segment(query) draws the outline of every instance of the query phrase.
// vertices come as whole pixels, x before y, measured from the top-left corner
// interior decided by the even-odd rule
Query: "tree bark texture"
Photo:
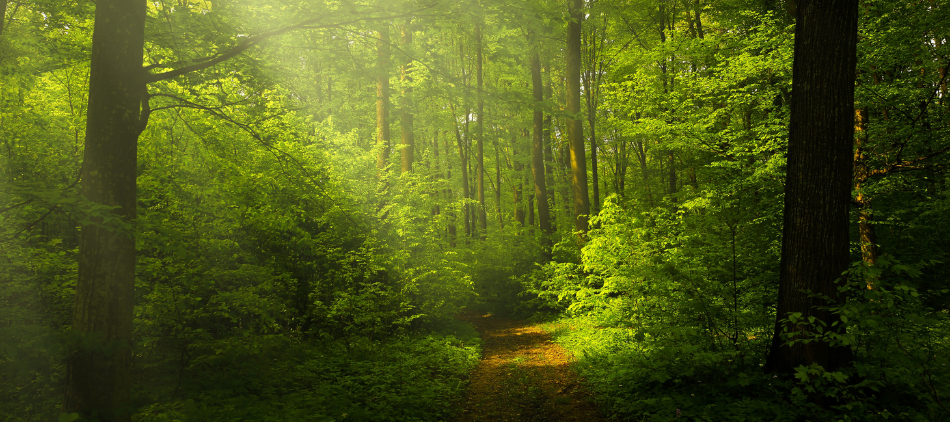
[[[568,26],[566,88],[567,129],[571,164],[574,211],[574,222],[575,230],[583,232],[588,231],[588,216],[590,212],[590,206],[587,179],[587,166],[585,154],[585,144],[583,134],[583,121],[580,115],[580,78],[581,56],[581,30],[584,17],[584,0],[572,0],[569,9],[570,20]]]
[[[401,69],[401,78],[404,85],[400,105],[400,117],[401,139],[402,148],[401,153],[401,172],[404,173],[411,171],[414,160],[414,148],[415,144],[414,139],[412,105],[412,78],[410,74],[411,70],[411,57],[407,57]],[[404,51],[412,44],[412,33],[408,23],[402,27],[402,38],[401,43]]]
[[[130,400],[132,350],[133,290],[135,274],[135,241],[131,226],[136,214],[136,186],[137,140],[144,126],[144,116],[140,116],[140,108],[145,95],[145,73],[142,67],[146,5],[145,0],[99,0],[96,9],[91,61],[85,144],[81,179],[82,194],[89,202],[113,208],[104,215],[93,215],[93,223],[82,226],[80,237],[78,275],[71,329],[78,340],[68,357],[64,406],[65,412],[78,412],[83,420],[130,421],[132,410]]]
[[[781,334],[787,330],[791,339],[800,339],[803,332],[814,332],[814,328],[782,321],[791,313],[801,313],[805,321],[814,316],[829,331],[838,317],[818,307],[834,306],[840,301],[835,282],[849,266],[849,209],[851,196],[854,134],[854,92],[858,11],[858,0],[802,0],[798,5],[793,70],[793,90],[791,103],[779,292],[775,333],[766,365],[767,371],[790,374],[800,365],[818,364],[831,372],[850,363],[851,355],[849,347],[834,347],[823,341],[799,342],[789,347]]]

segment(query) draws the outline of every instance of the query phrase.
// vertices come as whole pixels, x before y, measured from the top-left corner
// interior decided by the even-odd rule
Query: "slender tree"
[[[401,172],[408,172],[412,169],[415,153],[415,145],[413,129],[412,98],[412,82],[411,71],[412,61],[411,57],[407,55],[401,69],[401,79],[403,83],[402,97],[400,103],[400,117],[401,139],[402,148],[401,153]],[[407,22],[402,28],[402,38],[401,42],[403,50],[407,50],[412,44],[412,31],[410,27],[410,23]]]
[[[476,128],[477,170],[477,182],[479,209],[478,214],[479,227],[481,231],[481,236],[484,236],[487,231],[487,211],[485,202],[484,169],[484,107],[483,84],[483,42],[480,24],[476,24],[475,29],[476,53],[476,77],[477,89]]]
[[[0,36],[2,36],[4,28],[6,11],[8,3],[8,0],[0,0]]]
[[[571,167],[574,211],[574,226],[577,231],[586,232],[588,228],[588,217],[590,210],[587,175],[587,168],[580,103],[581,33],[582,24],[584,19],[584,0],[571,0],[569,11],[568,36],[566,58],[567,62],[566,83],[566,90],[567,128]]]
[[[838,317],[827,309],[840,301],[836,282],[849,267],[849,207],[851,198],[854,133],[854,92],[858,12],[858,0],[804,0],[797,3],[792,98],[791,102],[779,292],[775,333],[766,365],[768,371],[793,373],[797,366],[815,363],[832,372],[848,363],[851,358],[850,349],[823,341],[803,341],[814,328],[802,323],[812,317],[827,330],[833,329]],[[791,322],[787,319],[791,313],[801,313],[802,320]]]
[[[532,52],[530,61],[533,95],[534,101],[532,143],[532,173],[537,201],[539,222],[542,233],[551,234],[552,230],[548,198],[548,191],[546,181],[546,172],[544,158],[544,140],[543,89],[539,49],[536,42],[532,42]]]
[[[390,141],[389,109],[390,105],[389,68],[390,55],[389,32],[389,25],[383,22],[382,27],[378,32],[377,49],[377,95],[376,108],[377,112],[376,133],[376,139],[378,150],[377,161],[378,177],[383,179],[385,170],[389,163]]]

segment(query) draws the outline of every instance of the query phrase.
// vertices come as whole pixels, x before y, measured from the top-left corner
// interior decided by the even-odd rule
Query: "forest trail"
[[[578,377],[569,367],[572,357],[570,353],[552,341],[551,336],[535,324],[487,315],[465,315],[460,318],[473,324],[479,332],[483,341],[483,357],[471,380],[467,399],[458,422],[516,421],[581,422],[594,422],[603,420],[598,414],[589,394],[582,386]]]

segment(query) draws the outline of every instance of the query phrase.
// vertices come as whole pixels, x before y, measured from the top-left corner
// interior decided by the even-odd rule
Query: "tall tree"
[[[376,139],[378,151],[377,159],[378,177],[383,178],[385,169],[389,162],[390,140],[389,109],[390,105],[389,70],[390,52],[389,35],[389,27],[387,23],[383,23],[382,28],[378,31],[377,50],[377,99],[376,103],[377,117],[376,129],[377,134]]]
[[[580,104],[581,32],[584,15],[584,0],[571,0],[569,7],[568,33],[566,59],[567,63],[566,76],[566,89],[567,129],[572,177],[571,181],[573,192],[574,214],[574,222],[575,230],[584,232],[588,231],[588,217],[590,210],[587,175],[587,169]]]
[[[539,49],[536,41],[532,40],[532,50],[530,62],[533,94],[534,101],[532,142],[532,173],[535,189],[535,195],[537,199],[539,222],[542,233],[551,234],[552,230],[548,200],[548,191],[545,179],[546,175],[544,157],[544,139],[543,90]]]
[[[413,128],[412,99],[412,79],[411,74],[412,59],[410,55],[407,55],[401,69],[401,77],[403,85],[402,95],[400,105],[400,117],[401,139],[402,148],[401,153],[401,172],[405,173],[411,170],[414,161],[415,147]],[[402,46],[403,50],[407,50],[412,44],[412,32],[409,21],[402,28]]]
[[[140,112],[145,95],[145,74],[142,70],[146,11],[146,1],[100,0],[96,8],[89,81],[89,95],[82,172],[82,195],[90,202],[111,209],[81,228],[78,275],[71,330],[80,338],[68,359],[64,411],[78,412],[83,420],[130,421],[132,410],[130,400],[132,347],[133,289],[135,274],[135,241],[131,228],[136,212],[137,138],[144,128],[146,116]]]
[[[476,72],[477,94],[476,119],[477,179],[478,198],[479,206],[478,215],[479,227],[481,231],[481,236],[484,236],[487,231],[487,211],[485,202],[484,169],[484,107],[483,84],[483,41],[481,29],[481,24],[476,24],[475,29],[476,55]]]
[[[8,3],[8,0],[0,0],[0,35],[4,34],[3,33],[3,29],[4,29],[6,11]]]
[[[766,365],[768,371],[792,373],[797,366],[817,363],[831,372],[849,363],[851,356],[850,349],[820,341],[803,341],[814,328],[802,323],[812,317],[831,330],[837,317],[826,308],[837,304],[840,298],[835,282],[849,266],[849,207],[851,198],[854,133],[854,92],[858,12],[858,0],[803,0],[797,6],[791,103],[779,293],[774,337]],[[803,319],[796,322],[785,321],[791,313],[800,313]],[[797,340],[790,346],[786,340]]]

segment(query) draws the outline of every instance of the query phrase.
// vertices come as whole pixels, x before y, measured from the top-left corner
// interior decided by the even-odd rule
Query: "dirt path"
[[[570,353],[554,343],[549,335],[539,328],[528,323],[503,319],[498,317],[469,315],[461,319],[473,323],[482,336],[484,355],[472,378],[463,412],[457,422],[529,421],[566,422],[571,421],[597,422],[602,421],[590,399],[590,395],[582,388],[576,375],[569,369]]]

